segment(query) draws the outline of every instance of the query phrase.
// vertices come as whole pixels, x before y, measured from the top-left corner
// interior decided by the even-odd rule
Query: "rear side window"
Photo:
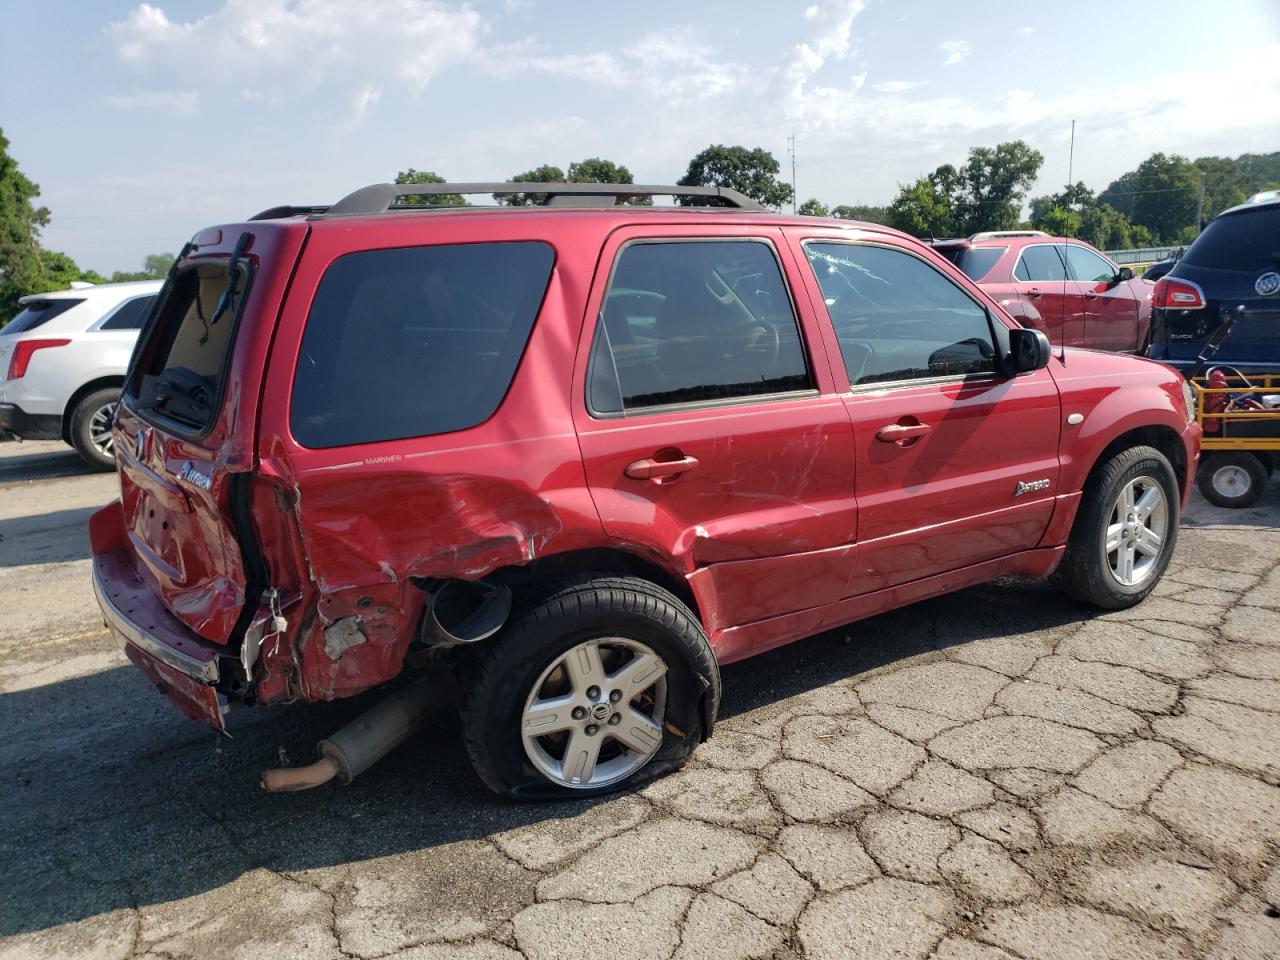
[[[20,334],[34,329],[62,314],[84,301],[81,299],[67,298],[30,301],[18,315],[0,330],[0,335]]]
[[[965,248],[945,249],[938,251],[953,263],[972,280],[977,282],[987,275],[1007,250],[1007,247]]]
[[[597,415],[615,415],[639,409],[676,404],[725,400],[808,389],[812,386],[793,308],[773,248],[763,241],[697,241],[635,242],[623,248],[616,261],[594,340],[589,376],[589,407]]]
[[[103,330],[140,330],[155,300],[155,296],[142,296],[126,301],[101,324],[98,329]]]
[[[325,448],[447,433],[479,425],[493,414],[507,392],[546,291],[554,261],[554,249],[542,242],[505,242],[392,249],[349,254],[337,260],[324,274],[309,314],[294,378],[290,422],[295,439],[308,448]]]
[[[1026,247],[1022,252],[1014,273],[1015,278],[1021,281],[1067,281],[1067,276],[1065,267],[1056,247],[1048,244],[1039,244]]]
[[[212,422],[221,393],[225,357],[231,343],[242,296],[230,298],[220,314],[218,309],[229,286],[226,263],[206,263],[180,272],[166,289],[161,308],[148,341],[136,358],[136,366],[131,372],[129,392],[137,398],[137,407],[198,431]],[[236,289],[243,294],[245,283],[241,280]]]
[[[811,242],[804,246],[835,330],[851,385],[989,373],[995,370],[995,353],[987,311],[930,264],[903,251],[869,245]]]
[[[1065,250],[1073,278],[1078,281],[1090,282],[1099,281],[1109,281],[1115,276],[1116,270],[1104,259],[1085,248],[1072,244],[1066,246]]]
[[[1280,203],[1217,218],[1211,222],[1189,247],[1182,258],[1182,263],[1198,267],[1249,272],[1277,269],[1277,262],[1280,258]]]

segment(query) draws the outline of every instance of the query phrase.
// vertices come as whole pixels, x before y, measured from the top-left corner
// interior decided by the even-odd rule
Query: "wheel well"
[[[72,418],[77,407],[84,397],[98,390],[111,387],[123,388],[125,380],[123,376],[116,375],[98,378],[83,385],[74,392],[67,403],[62,416],[61,431],[64,442],[70,442],[70,427]]]
[[[1169,427],[1155,425],[1132,430],[1117,437],[1102,451],[1090,471],[1086,484],[1093,479],[1099,469],[1117,453],[1135,446],[1151,446],[1163,453],[1173,467],[1180,495],[1187,479],[1187,465],[1184,448],[1178,434]]]
[[[542,580],[574,573],[597,572],[633,576],[645,579],[669,591],[689,607],[701,623],[704,622],[695,597],[687,582],[642,557],[624,550],[612,548],[593,548],[566,552],[541,558],[528,566],[504,571],[514,589],[518,591],[522,582],[527,583],[532,580]]]

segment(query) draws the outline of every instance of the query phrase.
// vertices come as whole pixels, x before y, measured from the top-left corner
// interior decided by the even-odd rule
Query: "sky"
[[[39,185],[53,217],[42,242],[101,272],[139,269],[146,254],[177,250],[195,231],[283,203],[326,203],[413,166],[457,180],[500,180],[535,166],[600,156],[627,165],[637,182],[672,183],[683,174],[690,158],[711,142],[766,147],[789,173],[788,136],[795,135],[797,194],[830,204],[887,203],[901,184],[946,163],[962,164],[970,147],[1023,138],[1046,155],[1036,194],[1067,183],[1071,121],[1077,120],[1072,174],[1097,190],[1156,150],[1195,156],[1280,151],[1280,0],[1077,0],[1071,4],[980,0],[845,0],[746,2],[453,0],[0,0],[0,125],[23,171]]]

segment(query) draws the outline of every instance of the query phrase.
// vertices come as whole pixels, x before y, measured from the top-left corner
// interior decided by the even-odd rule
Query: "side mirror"
[[[1116,276],[1116,283],[1132,280],[1134,276],[1133,270],[1129,267],[1125,266],[1120,268]]]
[[[1045,368],[1048,364],[1051,356],[1051,345],[1046,335],[1041,331],[1023,327],[1010,330],[1010,344],[1009,365],[1013,374],[1028,372]]]

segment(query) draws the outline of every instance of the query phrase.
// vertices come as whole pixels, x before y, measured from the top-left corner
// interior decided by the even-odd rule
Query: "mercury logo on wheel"
[[[1255,290],[1259,296],[1268,296],[1280,293],[1280,274],[1274,271],[1270,271],[1259,276],[1255,282]]]
[[[598,722],[602,722],[607,719],[611,711],[609,704],[604,702],[595,703],[591,708],[591,715],[592,719]]]

